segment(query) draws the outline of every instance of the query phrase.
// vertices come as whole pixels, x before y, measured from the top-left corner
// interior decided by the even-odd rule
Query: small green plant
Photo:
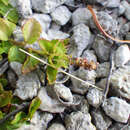
[[[13,130],[18,128],[24,123],[28,123],[28,120],[30,120],[35,112],[39,107],[41,102],[39,98],[37,97],[33,99],[30,103],[27,103],[28,111],[27,113],[21,111],[24,110],[25,105],[23,107],[21,103],[24,102],[14,96],[13,98],[12,90],[7,90],[8,83],[6,79],[5,78],[4,79],[5,75],[1,75],[3,76],[0,79],[0,130]],[[34,66],[37,62],[37,60],[35,63],[35,59],[30,58],[29,60],[27,59],[25,63],[24,62],[25,58],[26,60],[26,55],[23,53],[19,51],[19,49],[20,47],[15,45],[12,41],[11,36],[13,31],[15,30],[17,22],[18,22],[18,14],[15,8],[14,8],[10,5],[8,0],[0,0],[0,58],[2,61],[3,56],[7,55],[9,61],[17,61],[24,64],[23,71],[24,70],[25,72],[28,65],[27,63],[29,63],[30,66],[32,62]],[[28,37],[27,37],[24,39],[31,41],[32,43],[34,39],[35,41],[35,37],[33,34],[33,39],[28,39]],[[14,119],[10,116],[8,116],[14,113],[15,115]],[[26,33],[26,29],[23,28],[23,33]],[[13,104],[16,104],[16,106],[13,106]],[[20,108],[16,108],[19,107],[20,105]],[[32,61],[31,62],[31,63],[28,62]]]

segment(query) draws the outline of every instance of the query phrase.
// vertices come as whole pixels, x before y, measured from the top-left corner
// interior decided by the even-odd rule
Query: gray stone
[[[77,111],[79,112],[72,112],[69,116],[68,114],[65,118],[65,123],[67,130],[96,130],[95,126],[91,123],[91,117],[89,113],[87,114],[81,113],[83,112]]]
[[[104,110],[106,114],[116,121],[118,122],[127,123],[128,117],[129,119],[130,111],[130,104],[129,104],[125,101],[116,97],[111,97],[105,101],[103,106],[103,110]]]
[[[10,66],[17,75],[18,76],[20,76],[22,73],[22,64],[18,62],[10,62]]]
[[[93,0],[98,3],[99,3],[104,6],[106,7],[113,8],[118,7],[120,3],[120,0]]]
[[[82,53],[83,50],[89,45],[89,41],[91,36],[90,30],[89,30],[88,26],[87,26],[84,24],[78,24],[80,25],[76,25],[73,29],[73,34],[71,38],[71,41],[73,45],[71,45],[75,48],[73,49],[72,50],[72,56],[74,56],[79,57]]]
[[[98,130],[107,130],[108,128],[112,123],[111,119],[104,114],[100,109],[96,109],[91,112],[91,113],[93,121],[95,125]]]
[[[100,24],[107,33],[115,37],[116,37],[117,33],[118,28],[119,30],[118,24],[116,19],[112,19],[114,18],[108,13],[103,11],[99,11],[101,12],[97,12],[97,17],[99,21]],[[97,29],[98,32],[100,30],[98,29],[97,28],[92,18],[89,23],[90,27],[93,29]]]
[[[59,98],[63,99],[65,102],[73,102],[73,96],[69,88],[68,88],[62,84],[55,84],[54,86],[54,90]]]
[[[119,32],[122,37],[127,35],[130,29],[130,22],[123,24],[120,29],[120,32]]]
[[[110,63],[109,62],[106,62],[99,64],[96,70],[97,76],[97,78],[102,78],[107,77],[109,73]]]
[[[92,84],[95,84],[96,72],[93,70],[89,71],[91,70],[86,70],[83,68],[79,68],[78,70],[74,71],[73,68],[70,68],[70,73],[75,76],[80,78]],[[89,85],[87,85],[73,78],[71,78],[72,84],[74,84],[70,87],[72,91],[80,94],[85,94],[89,87]]]
[[[130,59],[130,51],[128,45],[124,45],[120,46],[116,51],[115,56],[115,63],[117,67],[121,67],[125,65]]]
[[[50,130],[66,130],[66,129],[63,124],[59,123],[55,123],[51,124],[51,126],[47,129]]]
[[[125,16],[129,21],[130,19],[130,12],[129,14],[130,10],[130,5],[127,1],[123,1],[120,3],[124,6],[125,10]]]
[[[111,48],[111,44],[106,42],[105,40],[99,37],[98,36],[95,40],[94,45],[93,43],[93,47],[97,55],[97,56],[101,62],[108,61]]]
[[[46,130],[47,128],[48,123],[53,119],[53,115],[49,113],[44,112],[36,111],[32,119],[31,120],[29,125],[23,124],[25,125],[23,125],[18,129],[16,130]]]
[[[81,100],[80,104],[73,107],[74,111],[81,111],[83,113],[88,114],[89,112],[89,105],[87,99],[83,98],[85,97],[80,96]]]
[[[61,25],[64,25],[69,21],[71,17],[71,13],[67,7],[65,6],[59,6],[61,7],[57,7],[51,14],[53,22],[54,20],[57,24]]]
[[[98,86],[100,88],[105,89],[106,83],[107,78],[102,78],[98,83],[97,81],[96,86]]]
[[[92,16],[90,12],[87,8],[78,8],[73,12],[72,17],[72,21],[73,25],[77,25],[81,23],[88,24],[88,23]]]
[[[33,18],[37,20],[40,24],[42,27],[42,31],[47,32],[48,28],[49,29],[51,22],[51,17],[50,16],[46,14],[34,13],[34,14],[29,17],[29,18]]]
[[[16,84],[16,88],[14,92],[14,95],[17,96],[23,100],[31,99],[37,95],[38,90],[40,87],[40,82],[36,73],[35,72],[32,72],[28,73],[29,74],[19,76],[19,78]]]
[[[17,0],[16,3],[17,7],[16,5],[18,11],[21,16],[25,17],[33,14],[32,13],[32,12],[30,0]]]
[[[110,130],[130,130],[130,126],[128,122],[128,124],[118,123],[113,124],[110,128],[107,129]]]
[[[16,88],[16,83],[17,79],[15,73],[14,74],[13,70],[9,69],[7,72],[7,76],[8,82],[12,88]]]
[[[93,107],[97,107],[101,104],[102,100],[103,93],[101,93],[103,92],[95,88],[90,88],[88,91],[87,95],[86,96],[87,99],[89,104],[93,106]]]
[[[49,39],[49,40],[58,39],[65,39],[69,37],[69,34],[65,33],[61,31],[58,31],[53,29],[49,29],[47,34]]]
[[[44,13],[49,13],[55,10],[55,8],[65,3],[66,0],[31,0],[33,9],[36,11]]]
[[[128,40],[130,40],[130,33],[129,31],[126,35],[125,39]]]
[[[23,35],[22,32],[21,27],[17,26],[16,27],[16,28],[13,33],[14,40],[20,42],[24,41]]]
[[[124,5],[123,7],[120,3],[120,6],[118,8],[118,15],[123,15],[125,11]]]
[[[94,61],[96,63],[97,62],[97,58],[95,54],[94,50],[85,50],[83,53],[82,58],[86,58],[89,62],[92,61]]]
[[[8,61],[4,61],[4,59],[0,61],[0,76],[2,76],[8,68],[9,67],[9,64]],[[3,61],[4,61],[4,62]],[[3,63],[2,62],[3,62]],[[2,63],[2,64],[1,64]]]
[[[113,72],[113,74],[112,74],[110,82],[112,86],[119,95],[128,99],[130,99],[130,66],[125,66],[124,68],[120,68]]]
[[[74,2],[76,1],[73,0],[66,0],[65,4],[69,6],[74,6]]]
[[[51,27],[52,30],[56,30],[59,31],[61,27],[61,26],[54,22],[52,22]]]
[[[43,86],[38,93],[38,97],[40,98],[41,102],[39,109],[41,109],[43,111],[47,111],[53,113],[59,113],[63,112],[65,108],[56,98],[57,97],[54,98],[50,97],[48,92],[47,91]]]

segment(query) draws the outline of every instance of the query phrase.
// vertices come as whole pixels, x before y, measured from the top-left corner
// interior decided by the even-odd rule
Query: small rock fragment
[[[86,58],[89,62],[92,61],[94,61],[96,63],[97,62],[97,58],[95,54],[94,50],[87,50],[83,52],[82,58]]]
[[[91,123],[91,117],[89,113],[87,114],[81,113],[83,112],[77,111],[79,112],[72,112],[69,116],[68,114],[65,118],[65,123],[67,130],[96,130],[95,126]]]
[[[10,66],[17,75],[18,76],[20,76],[22,73],[22,64],[18,62],[10,62]]]
[[[93,106],[93,107],[97,107],[101,104],[102,100],[103,93],[99,90],[95,88],[90,88],[88,91],[87,95],[86,96],[87,99],[89,104]]]
[[[64,32],[52,29],[49,29],[47,34],[50,40],[57,39],[65,39],[69,37],[69,34],[65,33]]]
[[[71,13],[67,7],[65,6],[59,6],[61,7],[57,7],[51,14],[53,22],[54,20],[57,24],[61,25],[64,25],[69,21],[71,17]]]
[[[102,78],[107,77],[109,73],[110,63],[109,62],[106,62],[99,64],[96,70],[97,76],[97,78]]]
[[[73,29],[73,34],[71,38],[71,41],[73,45],[75,48],[72,53],[73,56],[75,56],[79,57],[81,55],[83,50],[89,45],[89,41],[91,36],[90,30],[89,30],[88,26],[87,26],[84,24],[80,24],[76,25]]]
[[[92,111],[91,114],[95,125],[98,130],[107,130],[108,128],[112,123],[111,119],[104,114],[100,109],[96,109]]]
[[[78,77],[92,84],[95,84],[96,72],[94,70],[88,71],[90,70],[85,70],[85,69],[81,67],[82,68],[77,69],[79,70],[74,71],[73,68],[70,68],[70,73],[77,77]],[[73,78],[71,78],[72,84],[74,84],[70,87],[72,91],[77,93],[80,94],[85,94],[89,87],[89,85],[87,85]]]
[[[46,14],[34,13],[34,14],[29,17],[29,18],[33,18],[37,20],[40,24],[42,28],[42,31],[46,32],[49,28],[51,23],[51,17],[50,16]]]
[[[19,78],[16,84],[16,88],[14,92],[14,95],[17,96],[23,100],[31,99],[37,95],[38,90],[40,87],[40,82],[36,73],[35,72],[32,72],[28,73],[29,74],[19,76]]]
[[[19,128],[16,130],[46,130],[47,128],[48,123],[53,119],[53,115],[49,113],[45,112],[36,111],[33,117],[30,121],[30,124],[28,125],[25,124],[23,125]]]
[[[64,4],[66,0],[31,0],[32,2],[32,6],[35,11],[45,13],[49,13],[55,10],[55,8],[63,4],[63,2]]]
[[[20,42],[24,41],[23,33],[22,32],[21,27],[17,26],[16,27],[16,28],[13,33],[14,40]]]
[[[128,99],[130,99],[130,66],[125,66],[124,68],[120,68],[113,72],[112,76],[111,74],[111,78],[110,82],[112,86],[119,95]]]
[[[38,97],[40,98],[41,102],[41,104],[39,108],[40,109],[43,111],[47,111],[53,113],[60,113],[64,111],[65,107],[62,105],[64,104],[62,104],[56,99],[55,98],[51,98],[44,87],[42,87],[38,93]]]
[[[75,10],[72,15],[72,21],[73,25],[77,25],[83,23],[84,24],[88,24],[90,19],[91,19],[92,16],[90,12],[87,8],[79,8]]]
[[[130,51],[128,45],[124,45],[120,46],[116,51],[115,56],[115,61],[116,67],[123,67],[130,59]]]
[[[16,0],[16,5],[18,6],[16,6],[18,11],[21,16],[25,17],[33,14],[32,13],[32,12],[30,0]]]
[[[115,97],[111,97],[105,101],[103,106],[103,110],[104,110],[106,114],[116,121],[119,122],[126,123],[129,117],[130,113],[130,104],[129,104],[125,101],[119,98]]]
[[[66,130],[63,124],[59,123],[55,123],[51,124],[51,126],[47,129],[50,130]]]
[[[54,90],[59,98],[61,98],[63,101],[68,102],[73,102],[73,96],[69,88],[68,88],[62,84],[55,84],[54,86]]]
[[[98,36],[95,40],[94,45],[93,43],[93,47],[97,55],[97,56],[101,62],[108,61],[111,47],[111,44],[106,42],[105,40],[99,37]]]

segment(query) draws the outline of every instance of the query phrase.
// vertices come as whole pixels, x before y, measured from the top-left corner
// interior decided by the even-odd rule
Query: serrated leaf
[[[16,26],[14,23],[10,22],[7,20],[0,18],[0,40],[7,41],[9,37],[10,37]]]
[[[34,57],[27,56],[27,58],[22,67],[22,73],[25,74],[30,72],[34,70],[34,68],[35,70],[39,62],[37,59],[33,58]],[[32,53],[31,54],[37,57],[40,57],[36,54]]]
[[[39,45],[42,50],[43,50],[46,55],[50,55],[48,54],[53,53],[53,50],[54,44],[52,44],[52,42],[45,39],[42,39],[38,40]]]
[[[3,114],[1,110],[0,112],[0,119],[4,118],[3,117]]]
[[[33,116],[37,109],[40,107],[41,101],[38,97],[37,97],[33,99],[31,103],[29,108],[29,112],[27,117],[31,119],[32,119]]]
[[[26,120],[24,119],[28,116],[23,112],[20,112],[16,114],[15,117],[11,122],[12,126],[13,125],[25,122]]]
[[[18,13],[16,9],[12,7],[10,4],[6,5],[3,2],[0,1],[0,13],[2,16],[6,16],[7,19],[12,22],[11,22],[16,23],[18,22],[19,16],[18,16]],[[6,15],[7,15],[7,16]]]
[[[36,42],[39,38],[42,31],[42,29],[40,23],[34,19],[30,19],[28,20],[27,20],[25,24],[24,24],[22,29],[23,35],[25,42],[32,44],[32,43]]]
[[[56,78],[56,76],[58,72],[57,70],[49,66],[47,66],[47,77],[49,84],[53,84],[55,82]]]
[[[11,62],[16,61],[22,63],[23,63],[26,57],[26,54],[22,53],[24,52],[19,51],[19,47],[15,46],[12,46],[9,50],[8,56],[8,60]]]
[[[4,92],[0,93],[0,107],[3,107],[9,104],[10,104],[11,100],[13,96],[11,91],[2,91]]]

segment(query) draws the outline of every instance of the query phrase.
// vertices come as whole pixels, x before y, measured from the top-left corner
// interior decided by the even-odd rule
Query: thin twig
[[[114,44],[111,49],[110,56],[110,67],[108,76],[106,82],[106,84],[103,94],[102,104],[104,105],[104,101],[106,100],[107,95],[109,91],[109,87],[110,83],[111,75],[114,68],[114,49],[116,48],[113,48],[117,45]]]
[[[0,120],[0,124],[1,124],[12,116],[16,115],[17,113],[23,110],[29,106],[29,103],[24,104],[26,103],[24,103],[17,108],[17,109],[12,112],[11,112],[4,117],[4,118]]]
[[[116,42],[123,43],[130,43],[130,40],[123,40],[117,39],[111,36],[107,33],[106,32],[102,27],[99,22],[95,13],[90,5],[87,6],[87,7],[90,11],[93,17],[93,19],[98,29],[102,32],[105,37],[107,37]]]
[[[102,90],[102,89],[92,84],[77,77],[71,74],[66,72],[61,69],[58,70],[58,71],[63,73],[79,81],[80,81],[85,84],[91,86],[100,90]],[[56,68],[43,60],[35,56],[20,48],[19,50],[24,53],[36,59],[42,63],[47,65],[55,69],[58,69]]]

